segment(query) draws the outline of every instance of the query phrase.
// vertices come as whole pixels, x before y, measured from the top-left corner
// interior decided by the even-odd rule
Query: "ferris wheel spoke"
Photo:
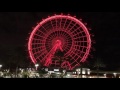
[[[82,38],[86,38],[86,36],[81,36],[79,33],[79,37],[74,36],[74,39]]]
[[[54,28],[53,24],[51,19],[50,22],[50,23],[52,27],[53,30]]]
[[[38,29],[37,31],[40,32],[41,35],[44,36],[45,36],[45,33]]]
[[[67,51],[66,52],[70,50],[70,48],[69,47],[65,47],[65,50],[63,51]]]
[[[68,30],[72,33],[75,31],[80,30],[81,27],[77,27],[77,28],[73,30],[74,29]]]
[[[36,59],[40,59],[40,57],[42,61],[42,59],[47,53],[48,52],[44,52],[44,53],[39,54],[38,58],[37,56]]]
[[[38,48],[33,48],[30,50],[41,50],[43,48],[40,47],[36,47]]]
[[[72,31],[75,26],[76,26],[76,22],[72,27],[68,29],[70,31],[71,29]]]
[[[77,59],[78,57],[81,58],[81,56],[76,53],[72,51],[70,52],[72,53],[70,53],[72,57],[70,58],[75,59]],[[76,57],[77,58],[75,58],[75,57]]]
[[[74,45],[74,47],[78,47],[87,48],[86,46],[76,45]]]
[[[66,18],[64,23],[63,21],[63,29],[65,29],[65,25],[66,25],[67,20]]]
[[[34,37],[35,39],[35,36],[39,36],[37,37],[36,38],[36,39],[40,38],[43,39],[44,37],[45,36],[41,36],[37,34],[35,34]]]
[[[40,41],[42,40],[34,38],[33,39],[33,40]]]
[[[41,46],[45,44],[43,43],[32,43],[32,45],[41,45]]]
[[[78,44],[82,42],[83,43],[87,43],[87,41],[74,41],[76,42],[73,42]]]
[[[36,54],[45,52],[46,54],[46,50],[45,49],[41,49],[43,50],[33,53],[34,54]]]
[[[69,27],[72,22],[72,20],[71,20],[68,25],[65,29],[67,31]]]
[[[77,61],[79,59],[75,60],[71,63],[71,65],[72,67],[76,65],[77,65],[81,64]]]
[[[55,25],[57,31],[57,18],[55,18],[56,26]]]
[[[47,34],[47,31],[45,27],[43,26],[41,26],[45,31]]]
[[[58,32],[57,32],[55,37],[59,36],[60,34],[59,30]]]
[[[60,20],[60,27],[61,29],[62,18]]]
[[[72,30],[73,32],[72,31],[73,35],[75,31],[76,32],[79,34],[80,33],[85,33],[84,30],[83,31],[81,27],[79,27],[74,30]]]
[[[30,49],[33,50],[38,48],[39,49],[40,48],[41,49],[46,47],[44,46],[35,47],[35,45]]]

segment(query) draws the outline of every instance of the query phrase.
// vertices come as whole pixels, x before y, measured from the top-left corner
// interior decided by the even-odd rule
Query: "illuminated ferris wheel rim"
[[[81,27],[82,29],[83,27],[83,30],[87,36],[87,40],[89,40],[89,41],[86,53],[84,54],[85,58],[80,59],[82,60],[80,61],[83,62],[84,62],[85,59],[86,58],[87,58],[88,55],[90,51],[91,45],[91,40],[90,35],[87,28],[86,27],[81,21],[76,18],[69,15],[56,15],[52,16],[47,17],[49,18],[44,19],[39,23],[38,24],[33,30],[30,35],[28,43],[28,50],[30,55],[30,59],[31,58],[33,63],[36,64],[37,61],[36,60],[34,57],[33,53],[31,51],[31,45],[32,43],[31,42],[35,32],[37,31],[40,26],[41,28],[41,26],[49,21],[53,20],[54,19],[61,18],[65,18],[69,20],[73,20],[73,21],[77,22],[77,25],[78,23]]]

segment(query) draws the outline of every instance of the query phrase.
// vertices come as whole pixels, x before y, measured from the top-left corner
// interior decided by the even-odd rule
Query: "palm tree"
[[[105,65],[100,58],[97,58],[97,59],[94,64],[94,66],[97,70],[97,76],[99,79],[99,69],[103,67],[105,67]]]

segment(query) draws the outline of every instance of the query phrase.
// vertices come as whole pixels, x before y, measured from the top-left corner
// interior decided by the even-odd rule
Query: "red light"
[[[75,17],[70,16],[70,14],[66,15],[60,14],[62,15],[58,15],[54,14],[56,15],[47,18],[42,21],[35,27],[30,35],[28,43],[28,48],[29,54],[31,59],[34,64],[39,63],[37,62],[41,63],[46,66],[54,65],[58,65],[62,67],[63,68],[71,70],[72,69],[81,64],[79,63],[81,62],[85,62],[87,57],[88,57],[90,51],[91,45],[91,38],[87,28],[86,28],[85,24],[88,24],[86,23],[84,24],[79,20]],[[55,53],[58,49],[63,52],[64,52],[64,60],[62,60],[61,64],[59,60],[53,61],[52,58],[53,58]],[[66,58],[71,57],[68,59]]]

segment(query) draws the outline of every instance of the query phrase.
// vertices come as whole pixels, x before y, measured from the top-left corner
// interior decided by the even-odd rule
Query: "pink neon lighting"
[[[34,64],[38,63],[42,63],[44,66],[48,66],[48,67],[53,64],[55,65],[59,65],[62,68],[68,69],[70,70],[74,68],[79,65],[80,65],[80,62],[85,62],[89,54],[91,47],[91,38],[87,28],[86,27],[82,22],[75,17],[73,17],[69,15],[65,15],[61,14],[62,15],[55,15],[47,18],[43,20],[39,23],[38,24],[33,30],[30,35],[28,43],[28,51],[31,59]],[[64,59],[60,65],[60,62],[58,61],[53,61],[52,58],[53,58],[55,53],[58,49],[63,52],[65,53],[64,55],[65,61]],[[67,60],[65,59],[69,57],[70,57],[69,60]]]
[[[57,40],[55,45],[54,46],[51,50],[49,54],[45,56],[48,56],[45,62],[45,66],[49,66],[52,62],[52,60],[51,60],[55,53],[57,49],[60,49],[62,52],[63,50],[61,46],[61,41],[59,40]]]

